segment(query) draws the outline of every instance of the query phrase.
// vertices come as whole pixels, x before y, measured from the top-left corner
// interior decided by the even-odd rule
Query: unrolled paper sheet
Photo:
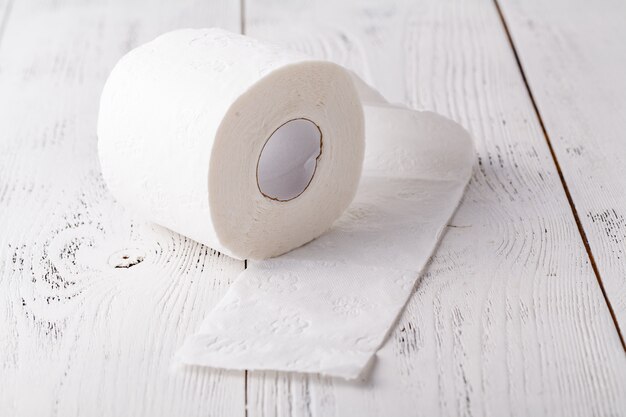
[[[130,52],[114,69],[103,92],[98,131],[101,162],[105,178],[116,198],[154,221],[236,257],[252,259],[224,297],[207,316],[198,332],[187,340],[177,356],[183,363],[231,369],[264,369],[319,373],[351,379],[360,376],[385,338],[412,291],[413,286],[457,206],[471,174],[474,158],[473,146],[469,134],[457,124],[435,113],[416,111],[389,104],[380,95],[347,70],[272,45],[216,29],[174,31]],[[281,126],[293,119],[311,121],[319,128],[322,146],[300,161],[313,176],[302,193],[274,199],[264,193],[259,178],[260,156],[269,137]]]

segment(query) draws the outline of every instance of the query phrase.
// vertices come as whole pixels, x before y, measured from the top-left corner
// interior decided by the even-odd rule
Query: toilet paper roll
[[[216,28],[170,32],[130,52],[116,65],[103,90],[98,128],[99,151],[104,178],[117,199],[157,223],[235,257],[253,259],[216,307],[207,315],[198,332],[187,340],[176,357],[183,363],[233,369],[264,369],[321,373],[350,379],[362,375],[406,302],[419,275],[443,233],[462,196],[474,163],[473,145],[468,133],[456,123],[432,112],[421,112],[388,103],[379,93],[343,67]]]
[[[311,60],[300,54],[279,50],[272,45],[217,30],[182,30],[167,34],[129,53],[119,61],[109,77],[102,93],[98,126],[99,152],[104,179],[118,200],[151,220],[236,258],[262,259],[279,255],[314,239],[328,229],[353,199],[360,177],[364,151],[364,124],[362,107],[349,73],[336,64]]]

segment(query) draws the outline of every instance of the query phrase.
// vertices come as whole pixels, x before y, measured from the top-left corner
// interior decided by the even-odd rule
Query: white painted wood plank
[[[218,25],[237,31],[240,23],[239,2],[230,0],[159,2],[145,1],[77,2],[70,0],[42,2],[18,0],[13,6],[0,46],[0,277],[0,416],[157,416],[244,415],[244,373],[194,368],[172,370],[171,357],[187,335],[191,334],[244,266],[199,244],[146,223],[116,204],[105,187],[98,169],[95,130],[99,96],[104,81],[116,60],[129,48],[177,27]],[[128,268],[114,268],[139,262]]]
[[[480,162],[464,200],[398,325],[380,353],[370,379],[356,384],[315,376],[299,376],[271,373],[249,373],[248,390],[249,416],[317,416],[514,415],[557,416],[626,415],[626,366],[622,346],[590,264],[555,167],[494,4],[488,0],[463,1],[379,2],[295,1],[287,5],[276,0],[250,0],[246,2],[246,33],[275,41],[348,65],[371,81],[391,99],[436,110],[461,122],[474,133]]]
[[[551,1],[518,1],[504,0],[501,5],[529,84],[586,235],[608,298],[624,335],[626,328],[626,74],[626,5],[623,1],[605,0],[591,2]]]

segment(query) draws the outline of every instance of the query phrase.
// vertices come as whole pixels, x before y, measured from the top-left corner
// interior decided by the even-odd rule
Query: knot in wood
[[[134,266],[140,263],[144,260],[145,256],[144,252],[137,248],[128,248],[116,252],[111,255],[108,260],[109,265],[115,268],[129,268]]]

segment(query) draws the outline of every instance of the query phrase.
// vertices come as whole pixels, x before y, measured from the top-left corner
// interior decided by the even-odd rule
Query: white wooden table
[[[626,403],[626,5],[624,1],[460,0],[366,1],[190,0],[164,1],[132,0],[0,0],[0,416],[506,416],[626,416]],[[266,372],[232,372],[199,368],[171,369],[171,355],[200,323],[245,264],[132,216],[114,201],[103,183],[97,161],[95,127],[100,89],[113,64],[128,49],[174,28],[217,26],[282,43],[353,68],[392,100],[438,111],[464,124],[475,135],[479,162],[463,202],[401,318],[381,351],[370,379],[353,383],[323,377]],[[123,269],[123,255],[142,262]]]

